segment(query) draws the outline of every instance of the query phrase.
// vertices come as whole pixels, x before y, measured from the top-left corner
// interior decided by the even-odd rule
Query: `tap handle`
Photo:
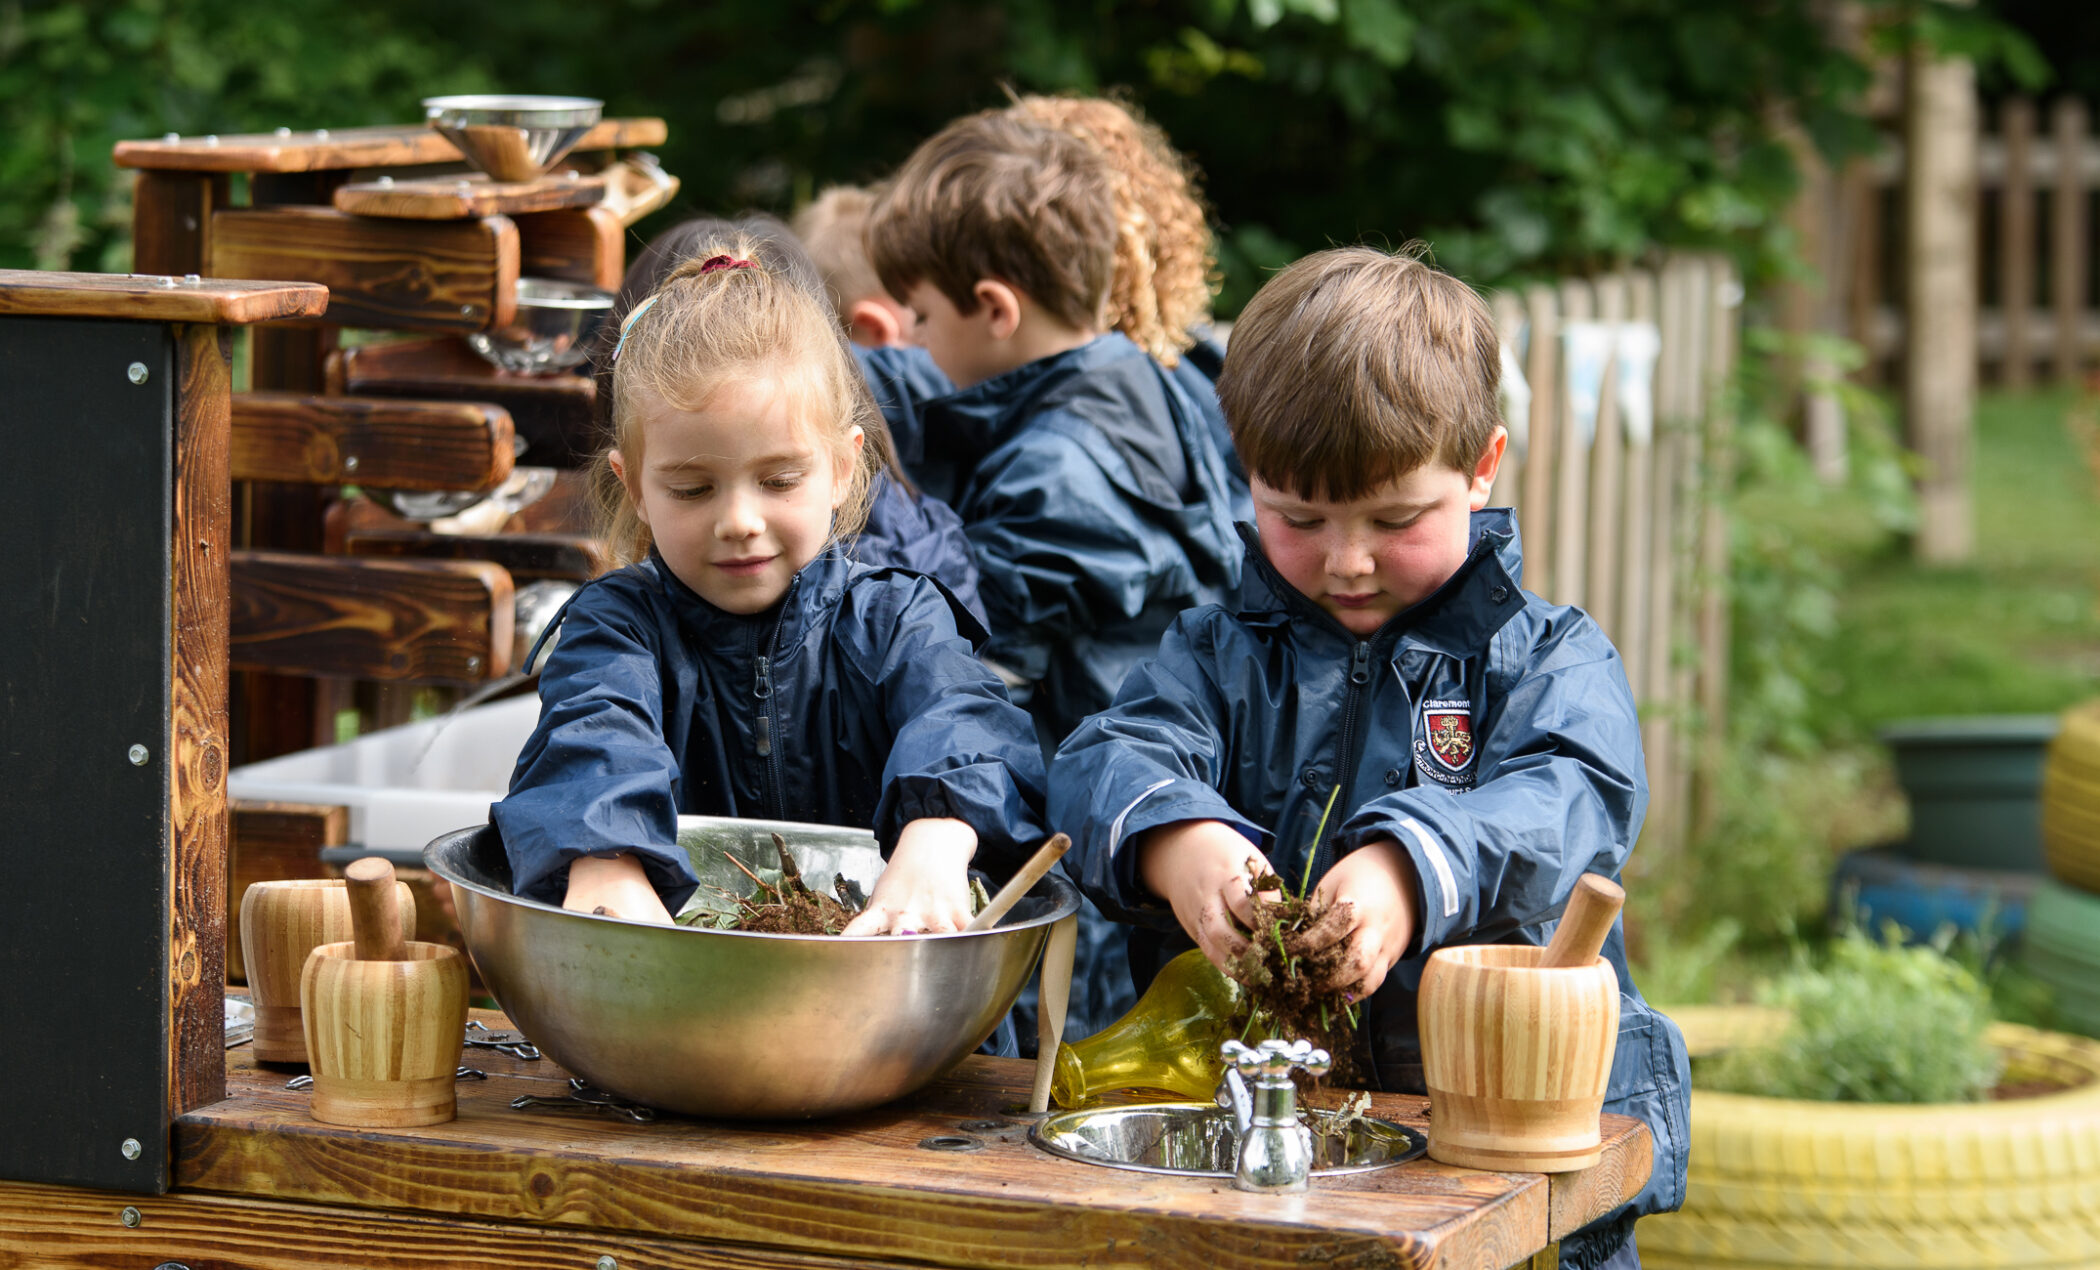
[[[1326,1074],[1332,1064],[1328,1053],[1301,1039],[1288,1041],[1272,1038],[1261,1042],[1259,1047],[1250,1047],[1237,1040],[1227,1040],[1221,1045],[1220,1056],[1243,1076],[1272,1081],[1286,1080],[1291,1069],[1298,1068],[1315,1077]]]

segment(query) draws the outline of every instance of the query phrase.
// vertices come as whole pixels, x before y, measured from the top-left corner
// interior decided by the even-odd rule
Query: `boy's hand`
[[[1373,994],[1410,944],[1416,927],[1414,869],[1411,860],[1394,840],[1382,839],[1369,842],[1333,865],[1314,889],[1315,904],[1324,901],[1330,906],[1329,914],[1306,931],[1308,945],[1319,947],[1338,942],[1345,944],[1345,955],[1326,986],[1339,988],[1360,1000]]]
[[[945,818],[927,818],[907,822],[864,910],[850,921],[841,933],[846,936],[931,933],[962,930],[972,918],[968,868],[978,842],[976,831],[964,821]]]
[[[673,924],[673,919],[649,880],[639,860],[628,853],[607,857],[579,857],[571,861],[563,907],[570,910],[667,925]]]
[[[1231,826],[1212,820],[1191,820],[1161,826],[1146,833],[1136,845],[1139,852],[1138,870],[1141,881],[1170,905],[1180,925],[1221,971],[1247,947],[1246,931],[1253,923],[1251,879],[1269,868],[1267,859],[1255,845]]]

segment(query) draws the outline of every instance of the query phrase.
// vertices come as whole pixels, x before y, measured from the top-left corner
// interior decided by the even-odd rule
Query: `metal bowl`
[[[1235,1176],[1240,1135],[1232,1113],[1210,1104],[1175,1102],[1078,1110],[1052,1115],[1032,1128],[1029,1139],[1041,1149],[1071,1160],[1134,1171],[1229,1178]],[[1352,1121],[1338,1133],[1325,1129],[1337,1119],[1336,1112],[1300,1107],[1300,1119],[1316,1130],[1311,1175],[1319,1177],[1369,1172],[1406,1162],[1427,1153],[1426,1135],[1384,1119],[1365,1117]]]
[[[520,278],[516,284],[515,316],[509,324],[489,331],[468,333],[466,342],[482,357],[503,370],[527,374],[550,374],[584,362],[598,329],[612,308],[615,293],[583,284],[553,279]]]
[[[953,1067],[991,1035],[1032,973],[1053,922],[1077,910],[1078,891],[1055,873],[1042,879],[996,929],[984,932],[844,939],[660,926],[577,913],[514,896],[506,857],[493,830],[485,826],[441,836],[424,853],[429,867],[452,884],[462,934],[484,982],[511,1020],[550,1057],[597,1088],[666,1110],[714,1118],[805,1119],[865,1109],[911,1094]],[[870,888],[882,864],[872,838],[863,831],[814,825],[681,817],[681,834],[705,886],[751,886],[721,855],[723,851],[760,866],[775,863],[769,832],[782,832],[812,883],[837,873]]]
[[[497,181],[518,182],[535,180],[564,155],[600,120],[603,102],[595,99],[556,96],[475,94],[425,98],[422,103],[429,125],[453,142],[472,165]]]

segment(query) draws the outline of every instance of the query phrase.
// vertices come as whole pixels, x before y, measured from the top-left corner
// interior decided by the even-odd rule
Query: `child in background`
[[[666,922],[698,884],[674,837],[678,813],[800,820],[872,828],[890,861],[852,935],[959,929],[969,918],[968,864],[1009,874],[1042,837],[1040,756],[1028,721],[973,653],[980,628],[936,583],[919,575],[852,564],[834,545],[855,528],[876,471],[866,441],[878,420],[829,308],[799,280],[767,263],[763,243],[743,236],[700,246],[627,316],[614,357],[614,446],[605,454],[614,550],[628,563],[577,593],[541,677],[542,718],[519,758],[508,796],[492,809],[521,895],[638,920]]]
[[[858,186],[830,186],[792,217],[792,229],[822,278],[832,304],[855,345],[864,348],[903,347],[911,340],[913,320],[910,310],[886,293],[867,258],[863,233],[875,196],[874,191]]]
[[[1110,329],[1122,332],[1168,369],[1206,418],[1235,481],[1235,494],[1244,494],[1244,478],[1213,385],[1224,352],[1210,337],[1210,308],[1217,268],[1215,248],[1192,164],[1173,148],[1165,133],[1130,106],[1109,98],[1029,95],[1018,98],[1008,112],[1074,136],[1094,148],[1110,165],[1118,225],[1107,318]],[[1252,518],[1251,503],[1236,508],[1236,519]]]
[[[1219,392],[1252,481],[1257,517],[1237,598],[1184,614],[1107,708],[1067,739],[1052,765],[1051,818],[1075,838],[1068,860],[1102,909],[1132,924],[1130,955],[1141,980],[1193,943],[1221,968],[1248,945],[1251,877],[1316,878],[1315,902],[1332,909],[1311,931],[1342,950],[1331,988],[1367,1000],[1361,1029],[1379,1088],[1422,1092],[1415,998],[1427,954],[1446,943],[1543,943],[1583,872],[1617,876],[1638,833],[1647,801],[1637,713],[1617,652],[1588,616],[1520,592],[1516,524],[1507,509],[1484,510],[1506,441],[1497,413],[1498,339],[1488,308],[1466,285],[1408,256],[1352,247],[1308,256],[1268,281],[1236,323]],[[1638,1266],[1630,1232],[1635,1215],[1678,1207],[1684,1188],[1689,1075],[1681,1036],[1634,989],[1616,925],[1604,949],[1622,984],[1620,1028],[1605,1110],[1642,1118],[1655,1136],[1654,1171],[1637,1201],[1561,1244],[1563,1266]]]
[[[1208,427],[1166,370],[1127,337],[1102,331],[1116,238],[1112,177],[1099,154],[1067,134],[994,110],[958,120],[918,148],[885,188],[868,225],[869,254],[886,288],[915,311],[917,338],[958,390],[920,405],[924,453],[915,475],[960,513],[978,562],[992,636],[984,654],[1020,683],[1047,749],[1111,699],[1127,670],[1156,649],[1159,637],[1182,608],[1222,598],[1238,573],[1229,478]],[[1122,956],[1103,947],[1113,929],[1097,919],[1083,937],[1071,1019],[1072,1035],[1083,1036],[1118,1017],[1133,1000]]]
[[[865,523],[841,545],[858,563],[899,566],[925,573],[945,584],[981,623],[985,616],[978,594],[978,572],[959,518],[945,503],[918,492],[899,461],[894,438],[888,428],[879,424],[866,429],[866,447],[873,461],[874,477]],[[682,223],[658,236],[629,268],[606,328],[610,334],[599,356],[599,403],[604,418],[611,419],[615,392],[610,354],[620,321],[659,286],[671,271],[711,243],[747,235],[756,245],[757,259],[773,272],[802,287],[822,303],[831,303],[816,266],[787,225],[763,213],[748,213],[734,220],[702,216]],[[610,479],[609,471],[600,472],[601,481]]]

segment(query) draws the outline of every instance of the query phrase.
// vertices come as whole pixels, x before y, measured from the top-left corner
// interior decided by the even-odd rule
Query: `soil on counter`
[[[1344,949],[1340,942],[1308,947],[1330,937],[1334,927],[1347,924],[1350,909],[1289,894],[1280,879],[1270,872],[1253,879],[1255,924],[1247,950],[1229,964],[1228,973],[1245,988],[1254,1008],[1256,1025],[1268,1035],[1289,1040],[1303,1039],[1328,1052],[1332,1064],[1329,1074],[1316,1083],[1343,1087],[1361,1086],[1368,1066],[1354,1017],[1358,1012],[1335,981],[1343,969]]]

